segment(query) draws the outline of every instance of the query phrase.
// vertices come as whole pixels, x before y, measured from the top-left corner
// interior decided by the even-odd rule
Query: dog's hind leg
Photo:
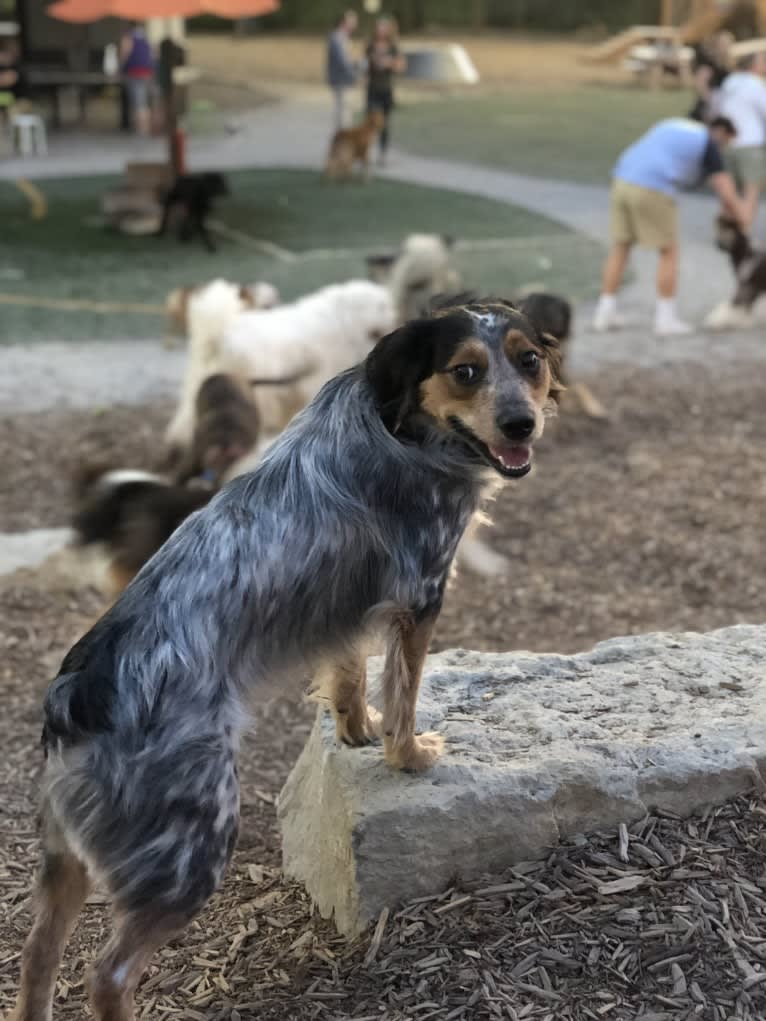
[[[61,960],[67,940],[90,889],[86,868],[70,849],[48,810],[44,808],[43,860],[37,883],[35,921],[22,953],[21,981],[17,1004],[6,1021],[50,1021],[56,980]]]
[[[133,1021],[135,991],[152,956],[163,944],[183,930],[190,918],[183,916],[169,916],[154,909],[148,908],[118,916],[114,933],[92,971],[88,982],[90,1001],[96,1021]]]
[[[125,813],[122,805],[109,805],[91,837],[98,843],[99,869],[103,869],[115,907],[115,931],[88,976],[88,991],[96,1021],[134,1021],[134,994],[151,957],[160,946],[184,929],[219,887],[235,845],[239,812],[239,789],[231,734],[218,740],[212,734],[205,740],[192,740],[173,749],[171,755],[155,762],[140,778],[141,811]],[[183,770],[178,777],[176,768],[183,765]]]
[[[402,613],[394,619],[388,645],[382,679],[383,697],[383,741],[386,761],[394,767],[409,770],[424,770],[433,765],[443,751],[443,738],[435,733],[415,734],[416,705],[423,665],[437,614],[417,619],[413,615]]]
[[[382,714],[366,704],[366,654],[361,650],[355,654],[351,653],[323,665],[318,672],[311,695],[321,700],[326,698],[329,702],[335,720],[337,740],[354,748],[368,744],[376,737],[380,737],[382,730]]]
[[[196,219],[196,226],[199,233],[208,252],[213,253],[217,252],[217,247],[207,226],[205,219],[208,213],[200,213]]]

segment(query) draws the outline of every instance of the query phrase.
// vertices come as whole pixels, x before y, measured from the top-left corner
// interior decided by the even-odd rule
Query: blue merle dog
[[[106,890],[115,908],[115,929],[87,983],[93,1012],[98,1021],[130,1021],[136,988],[153,952],[188,923],[219,886],[236,841],[239,801],[236,759],[249,696],[271,682],[311,671],[334,713],[339,740],[356,747],[380,736],[386,760],[394,768],[423,771],[434,763],[443,748],[439,735],[415,732],[415,708],[422,667],[458,542],[493,478],[520,478],[530,470],[531,445],[542,432],[544,415],[557,391],[557,344],[508,302],[465,302],[405,325],[379,342],[365,362],[331,380],[280,437],[254,472],[237,478],[178,527],[101,620],[68,653],[45,701],[42,870],[39,877],[37,916],[23,953],[20,997],[11,1016],[15,1021],[49,1021],[58,966],[71,928],[94,881]],[[365,701],[366,646],[372,631],[383,629],[387,639],[380,714]]]

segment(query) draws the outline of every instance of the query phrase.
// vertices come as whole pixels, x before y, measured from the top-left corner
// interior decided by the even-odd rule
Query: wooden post
[[[672,27],[674,21],[673,17],[674,13],[674,0],[661,0],[661,15],[660,19],[662,27]]]

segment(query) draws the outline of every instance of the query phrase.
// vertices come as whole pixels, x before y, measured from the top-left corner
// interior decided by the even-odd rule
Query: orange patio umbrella
[[[206,13],[232,19],[265,15],[278,9],[280,0],[58,0],[47,8],[46,13],[50,16],[67,22],[86,23],[110,17],[139,21],[177,16],[188,17]]]
[[[241,18],[261,16],[276,11],[280,5],[280,0],[57,0],[46,8],[46,13],[55,19],[73,23],[88,23],[110,17],[133,21],[143,21],[155,18],[188,17],[206,13],[233,20]],[[182,172],[183,162],[183,132],[178,129],[171,84],[171,97],[166,110],[170,160],[176,173]]]

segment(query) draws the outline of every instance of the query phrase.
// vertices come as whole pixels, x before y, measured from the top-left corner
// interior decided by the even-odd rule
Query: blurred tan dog
[[[191,298],[210,286],[210,283],[200,285],[177,288],[169,293],[165,301],[166,321],[166,330],[163,345],[168,349],[177,348],[180,338],[188,338],[188,311]],[[231,285],[239,288],[238,292],[241,310],[273,308],[281,302],[279,291],[272,284],[261,281],[251,284]]]
[[[378,109],[373,109],[367,115],[366,119],[356,127],[337,131],[332,139],[323,175],[327,179],[337,180],[341,178],[348,179],[352,176],[354,168],[358,162],[361,166],[361,179],[366,180],[369,173],[369,155],[373,143],[383,128],[385,121],[384,112]]]

